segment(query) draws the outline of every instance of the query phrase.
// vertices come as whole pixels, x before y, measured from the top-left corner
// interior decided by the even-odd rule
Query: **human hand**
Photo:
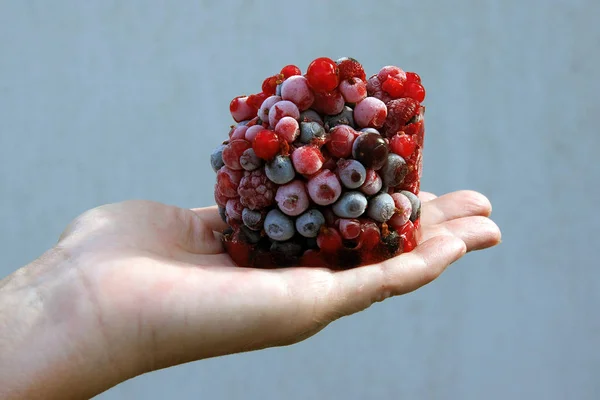
[[[366,309],[375,302],[413,291],[437,278],[445,268],[469,251],[483,249],[500,243],[500,231],[489,218],[491,206],[486,198],[476,192],[462,191],[439,197],[424,193],[418,246],[412,251],[381,263],[338,272],[317,268],[290,268],[275,270],[237,268],[222,248],[218,232],[225,228],[215,207],[189,210],[146,201],[131,201],[103,206],[86,212],[67,227],[56,247],[43,257],[0,284],[5,297],[20,292],[35,293],[40,313],[24,319],[31,325],[40,324],[51,334],[28,360],[31,369],[40,373],[48,386],[57,381],[43,367],[51,364],[54,372],[70,382],[70,394],[78,393],[73,387],[80,381],[82,396],[93,395],[134,376],[153,370],[205,358],[296,343],[313,335],[338,318]]]

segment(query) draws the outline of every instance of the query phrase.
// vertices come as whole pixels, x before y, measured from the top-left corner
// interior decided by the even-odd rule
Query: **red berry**
[[[219,185],[215,183],[214,190],[214,198],[216,203],[220,206],[225,207],[229,199],[228,197],[223,195],[219,189]]]
[[[222,156],[224,164],[229,168],[233,170],[241,170],[243,169],[240,164],[240,157],[244,151],[251,147],[250,143],[242,138],[233,140],[223,149]]]
[[[424,88],[421,84],[413,82],[413,83],[408,84],[405,91],[405,95],[419,102],[421,102],[425,99],[426,93]]]
[[[268,179],[263,169],[262,168],[250,172],[246,172],[240,182],[237,191],[240,197],[240,201],[242,205],[252,210],[262,209],[271,206],[274,202],[276,189],[276,185]]]
[[[323,165],[324,158],[318,147],[314,146],[304,146],[296,149],[292,154],[292,160],[294,168],[298,173],[305,175],[312,175],[319,171]]]
[[[329,135],[329,140],[325,146],[332,156],[340,158],[348,158],[352,153],[352,146],[358,134],[354,129],[346,125],[339,125],[330,130]]]
[[[415,228],[412,222],[408,221],[398,232],[403,241],[403,252],[409,252],[415,248],[417,244],[415,234]]]
[[[371,220],[365,220],[361,221],[362,225],[362,231],[359,237],[359,245],[365,250],[370,250],[374,248],[379,243],[380,239],[380,230],[376,223]]]
[[[278,82],[278,77],[279,76],[275,75],[265,79],[262,84],[262,92],[268,95],[268,96],[275,95]]]
[[[230,101],[230,112],[233,118],[236,122],[240,122],[251,118],[256,115],[256,111],[248,102],[248,96],[239,96]]]
[[[232,198],[238,195],[237,191],[238,187],[243,175],[242,171],[232,170],[226,166],[223,166],[217,173],[217,185],[219,194],[223,197]]]
[[[275,132],[265,129],[257,133],[252,144],[252,147],[256,155],[260,158],[268,161],[274,158],[278,153],[280,149],[279,139]]]
[[[248,97],[247,103],[258,111],[258,110],[264,101],[265,100],[270,96],[262,91],[261,93],[253,94],[249,96]]]
[[[408,82],[412,82],[421,83],[421,78],[417,73],[413,72],[406,72],[406,81]]]
[[[341,234],[343,238],[349,240],[357,238],[360,234],[362,230],[360,223],[357,219],[339,219],[338,221],[339,225],[339,229]]]
[[[411,98],[402,98],[389,101],[387,104],[388,114],[383,127],[387,136],[390,137],[398,132],[415,116],[419,109],[419,103],[415,100]]]
[[[330,92],[316,92],[314,95],[314,101],[311,107],[314,110],[322,114],[329,115],[334,115],[338,114],[343,111],[345,103],[344,97],[342,95],[338,90],[335,90]]]
[[[399,79],[395,77],[390,77],[384,81],[381,86],[382,90],[389,94],[392,98],[398,98],[402,96],[405,90],[403,82]]]
[[[290,77],[290,76],[301,75],[301,71],[297,66],[293,65],[288,65],[284,67],[283,67],[280,73],[281,74],[283,75],[284,79],[286,79]]]
[[[399,134],[394,135],[390,141],[390,147],[391,151],[397,154],[406,159],[413,153],[416,147],[416,144],[413,137],[400,132]]]
[[[328,92],[333,90],[339,85],[339,70],[337,64],[329,58],[325,57],[321,57],[316,59],[310,63],[307,70],[306,77],[312,89],[317,92]]]
[[[317,237],[317,244],[322,251],[327,252],[334,252],[338,250],[342,247],[342,237],[335,228],[331,227],[322,227],[320,232]]]
[[[340,81],[346,80],[350,78],[358,78],[362,80],[362,81],[366,81],[366,75],[363,66],[356,60],[352,58],[345,57],[337,61],[339,72]]]

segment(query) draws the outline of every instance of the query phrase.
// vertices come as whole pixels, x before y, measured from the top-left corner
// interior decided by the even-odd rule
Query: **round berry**
[[[382,167],[381,172],[383,182],[386,187],[395,187],[399,185],[403,182],[404,178],[408,172],[408,168],[406,162],[403,158],[396,154],[390,153],[387,157],[386,164]]]
[[[277,124],[275,127],[275,131],[279,137],[290,143],[294,142],[298,137],[300,133],[299,125],[297,120],[291,117],[283,117]]]
[[[325,116],[325,123],[324,125],[327,130],[329,130],[336,126],[341,125],[346,125],[350,126],[354,128],[353,109],[347,106],[345,106],[342,111],[338,114]]]
[[[306,144],[310,143],[314,141],[319,141],[325,139],[326,133],[324,127],[317,122],[300,122],[300,142]]]
[[[410,157],[413,153],[416,147],[416,143],[413,137],[400,132],[400,133],[395,135],[391,138],[389,147],[392,152],[397,154],[406,159]]]
[[[363,66],[355,59],[348,57],[342,57],[336,61],[339,71],[339,77],[340,81],[346,80],[352,78],[357,78],[366,81],[366,75]]]
[[[276,91],[276,87],[280,78],[276,74],[265,79],[262,84],[262,92],[268,95],[274,95]]]
[[[342,194],[338,200],[332,207],[333,212],[338,216],[344,218],[356,218],[362,215],[365,211],[367,207],[368,202],[366,198],[362,193],[355,191],[350,191]]]
[[[216,172],[222,167],[224,166],[224,164],[222,156],[223,151],[227,145],[223,144],[222,144],[213,150],[213,151],[210,156],[210,161],[212,169]]]
[[[374,75],[367,80],[367,91],[368,95],[376,98],[383,101],[386,105],[388,101],[392,100],[391,96],[382,90],[382,85],[377,76],[378,75]]]
[[[415,228],[414,224],[409,220],[398,232],[402,240],[403,244],[403,252],[410,252],[416,247],[417,243],[415,235]]]
[[[380,133],[377,129],[367,127],[369,128],[364,128],[359,131],[361,132],[368,133],[372,133],[380,135]]]
[[[341,234],[344,239],[351,240],[356,238],[360,235],[361,231],[361,225],[358,219],[339,219],[339,230]]]
[[[229,199],[228,197],[223,195],[220,190],[218,184],[215,184],[214,189],[214,198],[217,205],[224,208],[226,204]]]
[[[227,167],[233,170],[240,170],[243,168],[240,164],[240,158],[244,151],[251,147],[250,143],[243,139],[237,139],[231,141],[223,150],[222,155],[223,161]]]
[[[263,238],[260,232],[250,229],[243,225],[238,228],[234,234],[237,238],[237,240],[243,242],[251,244],[256,244]]]
[[[381,86],[382,90],[387,93],[394,98],[399,98],[404,94],[405,90],[404,84],[402,80],[398,78],[394,77],[390,77],[384,81]]]
[[[342,188],[339,180],[335,174],[329,170],[324,170],[309,179],[307,187],[310,198],[317,204],[323,206],[333,204],[339,197],[342,191]]]
[[[299,173],[305,175],[311,175],[319,171],[323,165],[324,159],[322,154],[318,147],[314,146],[304,146],[296,149],[292,154],[292,160],[295,170]]]
[[[293,221],[283,213],[277,209],[273,209],[267,213],[264,223],[264,230],[268,237],[276,241],[285,241],[291,239],[295,233]]]
[[[277,135],[271,130],[264,129],[257,133],[257,134],[253,141],[252,146],[256,155],[260,158],[267,161],[271,160],[279,153],[280,147],[279,141]]]
[[[325,57],[321,57],[316,59],[309,64],[306,74],[306,77],[312,89],[317,92],[326,92],[334,90],[338,86],[339,80],[339,70],[337,64],[329,58]]]
[[[286,65],[286,66],[282,68],[280,74],[283,75],[284,79],[287,79],[293,76],[300,75],[301,75],[301,69],[294,65]]]
[[[331,227],[322,228],[317,237],[317,244],[322,251],[327,252],[334,252],[342,248],[342,237],[336,229]]]
[[[258,111],[257,115],[260,119],[260,120],[268,122],[269,120],[269,112],[272,106],[278,102],[282,100],[281,96],[273,95],[264,100],[264,101],[261,105]]]
[[[389,150],[384,138],[377,134],[373,133],[364,133],[357,137],[353,144],[352,151],[353,157],[360,162],[364,167],[376,170],[380,169],[385,163],[389,154]]]
[[[336,90],[329,92],[315,93],[315,99],[311,108],[322,114],[329,115],[334,115],[339,113],[343,110],[345,103],[344,98],[340,92]]]
[[[361,191],[367,195],[373,195],[379,192],[382,188],[382,179],[376,171],[372,169],[367,169],[365,181],[360,188]]]
[[[232,198],[234,199],[229,199],[226,204],[226,213],[228,218],[238,221],[242,221],[242,212],[244,208],[244,207],[241,203],[239,198]]]
[[[355,104],[367,97],[367,87],[365,82],[359,78],[351,78],[340,82],[339,90],[342,95],[347,103]]]
[[[410,220],[411,222],[415,222],[416,220],[420,218],[421,210],[421,202],[419,198],[413,193],[408,191],[401,191],[400,193],[407,197],[410,200],[412,209],[411,211]]]
[[[241,204],[252,210],[262,209],[273,205],[276,187],[267,177],[261,168],[251,172],[245,172],[244,176],[241,180],[237,189],[237,193],[240,197]]]
[[[329,131],[329,140],[325,146],[326,148],[332,156],[340,158],[348,158],[352,153],[352,148],[355,140],[358,134],[352,127],[344,125],[338,125]]]
[[[413,72],[406,72],[406,82],[409,83],[415,82],[420,84],[421,82],[421,78],[417,73]]]
[[[381,83],[385,82],[389,77],[400,79],[403,83],[407,79],[406,74],[402,69],[396,66],[385,66],[378,72],[377,77]]]
[[[374,220],[379,222],[383,222],[387,221],[394,215],[395,209],[395,205],[394,200],[390,194],[386,193],[382,193],[369,200],[368,212],[368,216]]]
[[[237,122],[252,118],[256,113],[256,109],[249,104],[248,103],[248,96],[239,96],[230,101],[230,111],[233,119]]]
[[[225,197],[230,198],[237,197],[238,195],[237,190],[243,175],[242,171],[233,170],[224,165],[217,173],[217,186],[220,194]]]
[[[384,127],[385,132],[388,138],[401,131],[404,126],[416,115],[419,110],[419,103],[415,100],[411,98],[402,98],[389,101],[387,104],[388,112]]]
[[[281,86],[281,97],[286,100],[290,101],[297,105],[298,109],[302,111],[306,110],[311,106],[314,101],[314,94],[310,88],[307,79],[303,76],[297,75],[291,77],[283,82]]]
[[[303,243],[297,240],[292,240],[281,242],[276,241],[271,244],[269,251],[273,263],[279,267],[281,267],[297,265],[299,258],[303,252]]]
[[[239,163],[244,170],[249,171],[253,171],[261,167],[263,163],[261,159],[257,157],[253,149],[249,148],[244,151],[240,157]]]
[[[394,193],[391,195],[395,204],[395,213],[389,221],[389,225],[398,230],[402,228],[410,219],[412,212],[412,206],[411,202],[408,197],[400,193]]]
[[[262,91],[261,93],[253,94],[249,96],[248,97],[247,103],[253,108],[257,111],[258,111],[263,102],[270,96]]]
[[[321,125],[323,125],[323,121],[321,117],[315,110],[309,109],[304,111],[300,113],[299,121],[300,123],[305,122],[316,122],[320,124]]]
[[[316,238],[321,228],[325,223],[325,218],[321,212],[316,209],[312,209],[307,211],[296,219],[295,225],[298,232],[301,235],[308,238]]]
[[[259,132],[265,129],[262,125],[254,125],[246,129],[245,136],[245,138],[248,142],[253,143],[256,136]]]
[[[362,231],[359,237],[359,245],[365,250],[370,250],[379,244],[381,235],[380,230],[376,223],[370,220],[366,220],[361,223],[362,227]]]
[[[242,220],[245,226],[252,230],[259,231],[262,229],[264,221],[264,215],[260,211],[252,210],[248,208],[244,208],[242,212]]]
[[[354,111],[354,119],[358,126],[363,127],[361,128],[368,127],[379,128],[383,126],[386,121],[386,119],[388,112],[386,105],[384,102],[374,97],[368,97],[356,104]]]
[[[277,190],[275,200],[280,210],[287,215],[292,216],[296,216],[304,212],[309,206],[309,198],[306,189],[305,183],[299,180],[295,180],[287,184],[280,186]]]
[[[415,82],[408,84],[406,88],[405,95],[419,102],[420,102],[424,101],[426,94],[424,87],[420,84]]]
[[[365,182],[366,176],[366,170],[364,166],[358,161],[349,159],[350,160],[339,160],[337,164],[337,173],[341,182],[346,188],[353,189],[359,188]]]
[[[245,125],[239,125],[232,129],[230,133],[230,140],[243,139],[245,138],[245,132],[247,131],[248,127]]]
[[[277,184],[285,184],[289,182],[295,178],[296,172],[293,167],[292,161],[288,156],[278,155],[270,162],[265,165],[265,172],[267,177],[273,182]]]
[[[269,118],[268,120],[271,127],[275,127],[279,121],[283,118],[287,116],[298,119],[300,114],[297,106],[292,102],[287,100],[283,100],[276,103],[270,108],[269,113]]]

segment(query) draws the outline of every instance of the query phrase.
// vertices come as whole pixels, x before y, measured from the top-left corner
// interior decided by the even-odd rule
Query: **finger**
[[[429,192],[420,192],[418,196],[422,203],[423,202],[427,202],[435,199],[438,197],[434,194]]]
[[[421,225],[432,225],[459,218],[471,216],[490,216],[492,207],[489,200],[483,195],[475,191],[465,190],[450,193],[427,202],[422,206],[421,221]]]
[[[436,225],[424,227],[421,233],[422,240],[427,240],[440,235],[452,235],[462,240],[465,244],[468,252],[492,247],[500,243],[501,237],[501,233],[499,228],[493,221],[486,217],[476,216],[471,216],[452,220]]]
[[[220,219],[217,209],[212,210],[208,209],[198,209],[194,210],[180,209],[183,211],[181,217],[183,229],[180,242],[185,251],[196,254],[217,254],[223,252],[223,245],[221,239],[221,235],[218,231],[224,223],[219,224],[215,216]]]
[[[378,264],[360,267],[334,274],[337,285],[333,313],[348,315],[365,309],[375,302],[382,301],[386,298],[411,292],[423,286],[437,278],[448,266],[462,257],[466,252],[465,243],[457,237],[449,235],[434,237],[422,243],[412,251]]]
[[[229,226],[224,222],[219,214],[217,206],[209,206],[211,207],[198,208],[194,208],[190,210],[200,217],[204,223],[210,227],[214,231],[221,232]]]

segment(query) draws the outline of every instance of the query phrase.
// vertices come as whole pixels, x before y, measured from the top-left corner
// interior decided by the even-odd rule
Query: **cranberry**
[[[256,155],[260,158],[268,161],[274,158],[278,154],[280,147],[279,140],[275,132],[265,129],[258,133],[254,139],[252,146]]]
[[[276,74],[265,79],[262,84],[262,92],[268,95],[269,96],[275,95],[276,92],[276,88],[278,84],[278,77]]]
[[[285,79],[289,78],[289,77],[297,75],[301,75],[301,69],[294,65],[288,65],[284,67],[283,67],[280,73],[283,77]]]
[[[306,77],[312,89],[317,92],[328,92],[333,90],[339,85],[339,70],[337,64],[329,58],[325,57],[321,57],[316,59],[310,63],[307,70]]]
[[[406,79],[407,83],[413,82],[420,83],[421,83],[421,78],[417,73],[413,72],[406,72]]]

